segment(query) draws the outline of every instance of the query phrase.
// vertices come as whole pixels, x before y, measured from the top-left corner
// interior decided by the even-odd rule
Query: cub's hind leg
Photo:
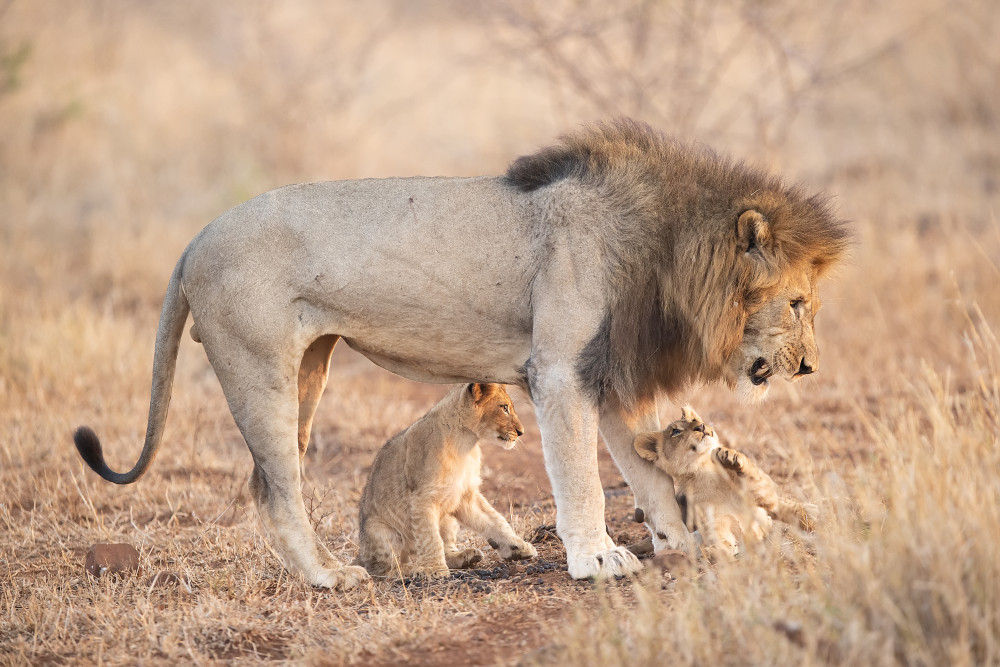
[[[460,550],[456,546],[459,524],[456,518],[449,514],[441,517],[440,524],[441,537],[444,544],[445,558],[449,569],[462,569],[470,567],[483,560],[483,554],[481,550],[474,548],[468,548]]]
[[[304,456],[308,445],[315,412],[327,383],[330,361],[334,348],[340,337],[336,335],[324,335],[315,340],[306,350],[300,363],[298,375],[298,392],[299,406],[298,429],[298,447],[300,462]]]
[[[366,519],[360,532],[358,562],[362,566],[373,576],[387,577],[401,574],[407,559],[406,548],[400,535],[376,516]]]
[[[204,338],[205,347],[225,394],[235,421],[246,441],[254,460],[254,468],[249,481],[249,487],[271,545],[288,567],[303,574],[309,583],[322,587],[350,589],[368,577],[363,568],[340,565],[318,539],[306,513],[300,487],[297,435],[299,409],[294,361],[261,354],[258,348],[250,349],[233,336],[222,346],[216,331],[213,339]]]

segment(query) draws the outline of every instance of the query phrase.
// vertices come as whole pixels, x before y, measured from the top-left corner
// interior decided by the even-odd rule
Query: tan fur
[[[769,532],[772,519],[796,525],[801,529],[812,530],[816,508],[782,495],[772,478],[744,453],[721,445],[712,426],[705,424],[693,409],[684,407],[681,419],[673,422],[661,432],[640,434],[634,441],[634,446],[639,455],[670,476],[674,481],[676,493],[686,499],[688,529],[698,527],[706,549],[712,555],[734,556],[741,550],[741,544],[760,541]]]
[[[96,433],[83,426],[73,437],[84,460],[106,480],[132,483],[148,469],[161,443],[180,338],[190,311],[194,339],[201,341],[255,462],[249,488],[276,553],[315,585],[349,588],[366,576],[359,568],[342,569],[317,539],[300,497],[300,465],[328,374],[331,351],[339,340],[396,374],[429,383],[494,382],[520,385],[531,393],[542,434],[542,448],[557,507],[557,531],[566,546],[569,573],[576,578],[628,575],[642,565],[607,536],[596,448],[601,435],[633,491],[658,549],[692,549],[667,477],[647,467],[631,446],[636,433],[658,429],[657,396],[699,381],[725,381],[747,400],[761,399],[771,375],[794,379],[819,367],[813,331],[817,280],[844,254],[849,234],[821,197],[811,196],[756,168],[663,135],[638,122],[622,120],[587,127],[554,145],[516,160],[503,177],[375,179],[292,185],[263,194],[226,212],[202,230],[180,257],[168,285],[156,341],[149,415],[143,450],[133,470],[119,474],[106,465]]]
[[[497,384],[471,384],[456,387],[421,419],[386,443],[376,457],[363,493],[360,508],[360,546],[358,560],[372,575],[384,576],[392,574],[442,576],[452,569],[469,567],[483,558],[482,552],[473,548],[460,550],[455,546],[459,524],[482,535],[504,560],[517,560],[537,556],[535,548],[516,535],[507,522],[479,492],[481,453],[479,439],[496,440],[507,449],[512,448],[523,431],[506,390]]]

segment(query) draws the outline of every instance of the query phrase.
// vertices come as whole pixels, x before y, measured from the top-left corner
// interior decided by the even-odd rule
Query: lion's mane
[[[593,125],[561,138],[559,143],[515,160],[506,173],[507,182],[524,192],[535,192],[564,179],[574,179],[594,191],[614,214],[603,222],[604,275],[611,302],[599,330],[578,360],[577,369],[582,381],[602,400],[612,391],[627,405],[657,389],[674,394],[693,381],[719,379],[728,358],[738,349],[747,317],[761,306],[786,271],[814,269],[817,278],[843,257],[851,241],[848,225],[834,215],[827,196],[806,194],[801,187],[789,186],[767,171],[719,154],[706,147],[669,137],[638,121],[621,119]],[[769,251],[764,262],[746,262],[737,230],[737,220],[747,210],[759,211],[770,227]]]

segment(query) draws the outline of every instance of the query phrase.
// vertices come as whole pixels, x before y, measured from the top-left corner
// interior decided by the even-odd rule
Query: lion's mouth
[[[758,386],[766,383],[773,372],[765,359],[759,356],[749,370],[748,374],[753,385]]]

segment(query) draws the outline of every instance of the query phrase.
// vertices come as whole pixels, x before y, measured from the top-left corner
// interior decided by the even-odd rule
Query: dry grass
[[[0,506],[0,664],[180,662],[549,663],[1000,664],[1000,343],[1000,215],[1000,106],[995,85],[1000,66],[993,40],[1000,18],[989,2],[834,3],[815,16],[791,3],[719,3],[714,13],[698,14],[701,3],[507,3],[500,9],[441,0],[419,8],[404,2],[295,4],[159,2],[128,4],[0,1]],[[427,587],[385,582],[346,595],[312,589],[283,571],[266,546],[244,489],[251,461],[200,346],[183,341],[163,453],[140,484],[115,488],[85,471],[70,443],[72,429],[85,422],[98,428],[113,468],[132,464],[144,432],[154,331],[166,278],[185,243],[214,215],[252,194],[290,181],[379,175],[496,173],[512,158],[587,118],[631,112],[748,157],[759,157],[838,196],[843,214],[855,220],[860,239],[851,262],[826,289],[818,327],[824,357],[821,375],[796,385],[777,385],[764,407],[746,410],[720,387],[703,388],[686,397],[732,442],[754,454],[791,493],[820,504],[824,517],[815,535],[780,533],[744,561],[600,586],[568,580],[558,543],[539,543],[546,569],[482,573]],[[358,497],[375,450],[445,392],[393,377],[339,348],[305,468],[304,494],[317,530],[343,560],[353,559]],[[513,456],[487,451],[488,491],[524,535],[555,520],[534,428]],[[144,574],[120,581],[94,581],[82,570],[85,551],[99,541],[127,541],[141,549]],[[603,458],[612,533],[634,539],[629,495]],[[686,24],[704,28],[687,51],[660,52]],[[758,41],[735,59],[725,47],[731,33]],[[159,570],[177,572],[185,583],[153,587],[148,578]],[[742,113],[717,111],[731,97]],[[684,105],[670,97],[675,90],[693,95]],[[772,74],[780,83],[746,86]],[[762,17],[784,32],[761,30]]]

